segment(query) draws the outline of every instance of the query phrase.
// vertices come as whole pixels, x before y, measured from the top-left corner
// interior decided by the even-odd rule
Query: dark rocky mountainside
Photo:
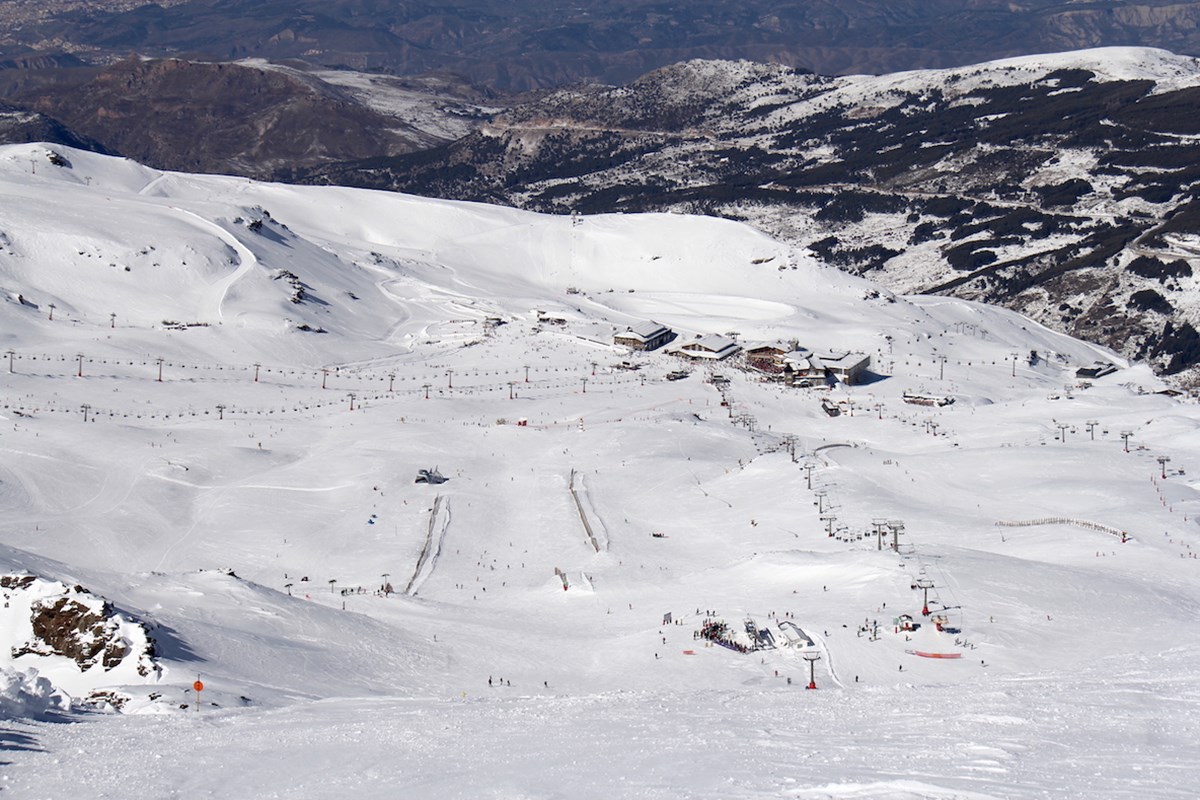
[[[0,102],[0,142],[8,144],[42,142],[63,145],[105,153],[107,149],[97,141],[79,135],[58,120],[46,115],[21,106]]]
[[[685,3],[609,0],[581,5],[463,0],[441,3],[362,0],[161,0],[151,3],[105,0],[47,0],[37,3],[4,0],[0,5],[0,58],[43,52],[72,52],[96,61],[135,52],[153,56],[230,60],[251,56],[275,59],[301,58],[316,64],[412,74],[451,69],[473,81],[512,91],[554,86],[587,79],[622,83],[657,67],[689,59],[744,59],[785,64],[827,74],[872,73],[967,64],[990,58],[1109,45],[1150,45],[1200,54],[1200,4],[1170,0],[1061,2],[1057,0],[973,0],[892,0],[887,3],[841,0],[806,2],[695,0]]]
[[[106,67],[30,65],[0,71],[0,94],[8,103],[8,113],[0,107],[0,142],[48,141],[124,155],[155,167],[195,172],[231,173],[270,179],[293,170],[335,161],[409,152],[454,140],[473,128],[482,112],[474,101],[482,98],[468,88],[447,79],[404,80],[350,73],[324,73],[257,62],[230,64],[129,58]]]
[[[1200,296],[1195,271],[1200,258],[1200,62],[1159,51],[1124,48],[1004,61],[966,68],[871,77],[827,78],[749,62],[691,62],[664,69],[622,87],[589,86],[555,92],[504,113],[482,130],[441,148],[392,159],[375,159],[311,173],[306,179],[502,203],[552,212],[682,210],[742,219],[808,248],[823,260],[905,292],[945,293],[1015,308],[1050,326],[1108,346],[1169,373],[1191,373],[1200,361]]]

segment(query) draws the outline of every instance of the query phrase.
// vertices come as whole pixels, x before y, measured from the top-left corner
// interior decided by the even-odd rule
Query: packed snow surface
[[[736,223],[675,215],[563,217],[338,188],[302,188],[157,172],[123,160],[32,144],[0,148],[0,416],[0,571],[84,587],[151,632],[161,675],[40,670],[23,655],[0,675],[5,790],[13,797],[172,797],[1129,798],[1194,796],[1198,759],[1200,562],[1195,481],[1200,415],[1190,399],[1168,396],[1150,371],[1002,310],[941,298],[899,298]],[[669,352],[629,353],[612,335],[647,319],[672,327],[677,347],[706,334],[872,360],[860,384],[797,388],[770,381],[742,361],[691,365]],[[1100,360],[1118,369],[1085,382],[1076,373]]]

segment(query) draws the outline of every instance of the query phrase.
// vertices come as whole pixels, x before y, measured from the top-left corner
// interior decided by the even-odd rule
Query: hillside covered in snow
[[[310,180],[507,204],[545,212],[685,211],[745,221],[809,251],[823,262],[872,279],[898,292],[953,296],[1010,307],[1054,329],[1111,347],[1187,384],[1194,381],[1200,358],[1200,307],[1196,303],[1197,227],[1200,211],[1196,107],[1200,92],[1200,68],[1196,59],[1153,49],[1117,47],[1007,59],[952,69],[828,77],[748,61],[691,61],[658,70],[626,85],[567,87],[508,110],[483,129],[436,150],[311,171]]]
[[[0,589],[0,691],[5,764],[0,783],[13,797],[111,796],[360,797],[898,798],[1191,797],[1196,777],[1200,581],[1195,480],[1200,410],[1141,365],[1006,310],[955,298],[906,296],[821,264],[806,250],[732,221],[675,214],[559,216],[356,189],[291,186],[155,171],[131,162],[54,145],[0,147]],[[676,339],[651,353],[616,345],[613,338],[650,321],[671,329]],[[742,351],[718,362],[684,355],[728,338]],[[849,385],[836,369],[870,359]]]

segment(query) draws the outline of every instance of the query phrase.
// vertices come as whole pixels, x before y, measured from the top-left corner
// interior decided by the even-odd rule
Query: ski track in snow
[[[248,248],[234,235],[218,223],[208,220],[194,212],[171,205],[170,210],[195,225],[214,234],[237,253],[239,260],[237,267],[230,275],[217,281],[210,286],[209,293],[202,308],[198,309],[198,318],[204,320],[212,319],[223,320],[225,300],[231,287],[252,271],[258,260],[252,251]]]

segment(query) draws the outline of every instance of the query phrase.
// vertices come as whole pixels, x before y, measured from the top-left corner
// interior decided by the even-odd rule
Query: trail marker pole
[[[200,710],[200,695],[204,688],[204,684],[200,679],[198,674],[196,681],[193,683],[193,687],[195,694],[195,701],[197,714]]]

